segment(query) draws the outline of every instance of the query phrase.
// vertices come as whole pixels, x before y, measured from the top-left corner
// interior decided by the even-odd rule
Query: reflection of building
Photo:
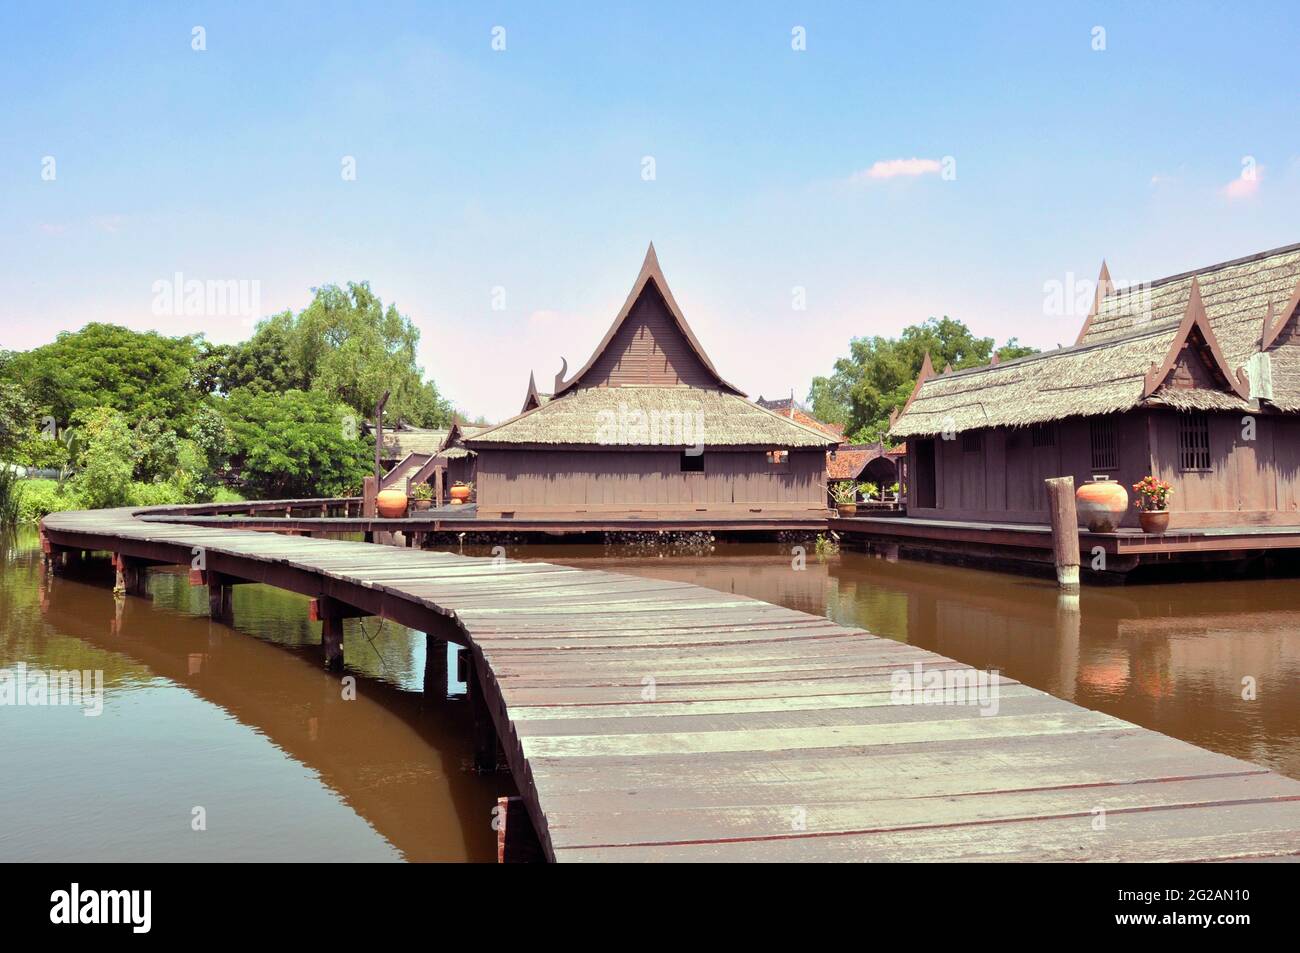
[[[546,401],[531,383],[523,414],[463,439],[463,447],[476,453],[478,516],[594,517],[598,516],[763,518],[825,515],[825,457],[827,447],[839,441],[832,434],[755,405],[717,373],[671,294],[651,245],[631,293],[592,357],[568,381],[557,375],[553,396]]]
[[[908,441],[909,516],[1009,523],[1047,521],[1046,477],[1073,475],[1078,484],[1099,473],[1131,485],[1149,473],[1174,484],[1172,527],[1295,525],[1300,519],[1300,244],[1117,291],[1104,265],[1092,309],[1074,346],[980,368],[934,373],[928,357],[910,399],[892,424],[891,435]],[[1124,525],[1136,525],[1136,513],[1129,512]]]

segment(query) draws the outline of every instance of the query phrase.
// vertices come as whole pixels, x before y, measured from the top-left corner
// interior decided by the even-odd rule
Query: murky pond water
[[[498,795],[513,793],[508,775],[479,776],[472,772],[468,709],[460,697],[438,701],[425,694],[424,636],[390,624],[347,622],[345,640],[346,674],[356,678],[356,700],[343,699],[341,676],[320,668],[319,626],[307,621],[306,599],[262,586],[235,587],[233,629],[207,619],[206,593],[177,572],[151,573],[152,602],[113,596],[106,563],[53,579],[42,574],[35,533],[26,531],[5,547],[0,572],[0,669],[102,670],[105,707],[97,718],[73,707],[0,705],[0,860],[387,860],[492,860],[496,854],[490,816]],[[1048,581],[907,562],[894,563],[850,552],[794,568],[789,545],[718,543],[706,555],[573,545],[507,546],[508,555],[696,583],[822,615],[1007,675],[1071,701],[1300,778],[1300,605],[1296,580],[1086,588],[1077,603],[1066,601]],[[1255,697],[1243,698],[1243,683],[1255,685]]]
[[[0,705],[0,860],[496,860],[492,813],[498,795],[514,793],[508,773],[482,777],[472,772],[468,711],[463,698],[425,700],[424,636],[394,625],[349,620],[345,632],[346,675],[356,678],[355,698],[345,700],[343,678],[320,665],[319,625],[307,621],[307,599],[257,584],[234,587],[234,629],[208,620],[205,588],[191,588],[181,572],[151,572],[152,604],[137,598],[114,599],[106,563],[66,577],[43,576],[35,534],[27,531],[6,549],[0,576],[0,669],[103,670],[103,714],[88,717],[79,707]]]

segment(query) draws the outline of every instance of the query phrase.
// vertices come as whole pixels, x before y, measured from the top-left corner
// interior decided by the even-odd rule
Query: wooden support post
[[[424,693],[426,698],[436,702],[446,701],[448,693],[448,642],[426,632],[426,656],[424,676]]]
[[[114,592],[147,598],[149,594],[147,579],[147,563],[115,552],[112,556],[112,564],[115,570],[115,583]]]
[[[1080,586],[1080,554],[1078,521],[1073,476],[1046,479],[1046,484],[1051,522],[1054,560],[1059,587],[1073,591]]]
[[[206,570],[205,574],[208,592],[210,618],[214,620],[228,622],[232,620],[233,614],[233,586],[231,580],[222,574]]]
[[[370,614],[355,607],[328,597],[321,597],[309,601],[309,619],[322,622],[322,646],[326,668],[333,670],[342,670],[344,663],[343,640],[343,619],[362,617]]]
[[[472,729],[475,770],[484,773],[496,772],[499,764],[498,751],[499,744],[496,730],[484,692],[481,674],[471,658],[470,663],[471,671],[466,679],[468,700],[471,707],[473,725]]]
[[[520,863],[541,862],[545,859],[541,846],[522,798],[516,796],[506,797],[499,797],[496,811],[497,855],[498,863]]]
[[[363,482],[363,493],[362,514],[363,518],[372,519],[376,516],[377,511],[376,504],[376,499],[378,491],[378,478],[371,476],[366,476]]]
[[[435,466],[434,471],[434,506],[440,508],[444,506],[444,478],[445,472],[443,466]]]
[[[344,665],[343,656],[343,619],[338,617],[328,617],[321,620],[322,624],[322,637],[321,641],[324,658],[325,668],[335,671],[342,670]]]

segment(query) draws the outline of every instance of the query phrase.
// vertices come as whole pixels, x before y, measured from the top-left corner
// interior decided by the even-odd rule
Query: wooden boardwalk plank
[[[997,709],[982,715],[978,703],[899,705],[893,693],[900,673],[970,674],[969,665],[780,606],[683,583],[588,570],[240,529],[238,515],[200,525],[181,525],[112,510],[53,514],[43,526],[52,543],[73,548],[110,549],[187,566],[196,547],[226,574],[365,605],[436,631],[450,623],[474,655],[508,762],[548,857],[571,861],[1215,860],[1300,855],[1300,783],[1246,762],[1212,753],[1067,702],[995,673]]]

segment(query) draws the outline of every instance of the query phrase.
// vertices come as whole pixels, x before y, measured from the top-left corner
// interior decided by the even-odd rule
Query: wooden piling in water
[[[1053,556],[1058,584],[1062,589],[1071,590],[1078,589],[1080,584],[1080,555],[1077,511],[1073,476],[1046,479],[1053,545]]]

